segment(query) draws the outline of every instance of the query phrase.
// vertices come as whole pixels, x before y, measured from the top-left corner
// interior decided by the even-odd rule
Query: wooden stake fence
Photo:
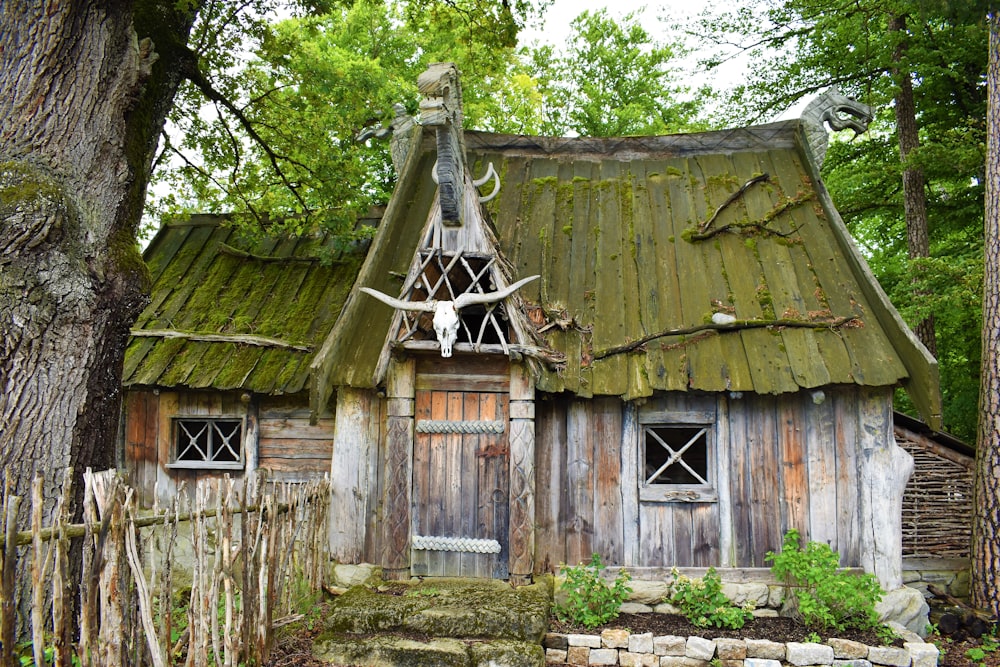
[[[229,478],[200,482],[191,502],[179,491],[170,506],[140,516],[132,493],[115,471],[85,472],[83,524],[71,524],[72,469],[66,475],[48,526],[43,526],[44,479],[36,478],[32,487],[30,531],[17,532],[16,522],[21,501],[6,483],[0,505],[0,667],[17,667],[20,652],[31,656],[38,667],[70,667],[76,658],[82,666],[133,665],[202,667],[264,664],[268,656],[274,627],[298,609],[297,593],[321,590],[325,568],[330,490],[328,481],[305,484],[273,484],[257,473],[244,479],[242,490]],[[83,541],[74,553],[80,567],[70,568],[73,539]],[[73,618],[72,579],[75,575],[78,616]],[[28,583],[19,571],[30,573],[30,592],[18,588]],[[18,638],[26,638],[23,651],[16,650]]]

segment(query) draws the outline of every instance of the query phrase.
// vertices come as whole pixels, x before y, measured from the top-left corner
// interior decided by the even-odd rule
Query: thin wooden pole
[[[138,599],[140,620],[145,638],[154,667],[166,667],[166,661],[156,636],[155,625],[152,612],[152,597],[144,574],[136,540],[136,529],[132,520],[132,503],[133,493],[130,488],[127,493],[123,515],[126,525],[124,530],[125,550],[135,586]]]
[[[65,535],[65,526],[69,523],[73,481],[73,468],[69,467],[65,472],[62,487],[62,492],[55,516],[58,539],[54,542],[53,595],[52,615],[53,623],[53,664],[57,667],[68,667],[72,664],[71,629],[72,623],[66,622],[72,615],[69,581],[70,574],[69,565],[70,540]]]
[[[15,608],[16,604],[15,583],[15,573],[17,558],[17,546],[4,548],[4,553],[2,577],[2,599],[0,599],[0,609],[2,613],[0,620],[0,643],[3,644],[1,667],[14,667],[16,663],[13,649],[15,641]],[[5,490],[5,535],[10,536],[17,533],[17,517],[21,502],[21,498],[10,493],[10,485],[7,483]],[[12,540],[8,540],[6,544],[12,544]],[[11,479],[8,473],[7,480]]]
[[[32,583],[30,620],[31,624],[32,650],[35,664],[39,667],[47,667],[47,661],[45,656],[44,621],[45,588],[43,583],[48,557],[48,550],[44,549],[42,542],[37,536],[42,527],[42,514],[44,499],[44,476],[36,475],[33,480],[32,487],[31,531],[35,538],[32,544],[32,552],[30,574]]]

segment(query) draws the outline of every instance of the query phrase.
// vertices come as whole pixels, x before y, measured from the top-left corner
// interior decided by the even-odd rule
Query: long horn
[[[458,310],[473,304],[485,304],[497,302],[509,296],[519,288],[524,285],[540,277],[539,275],[534,275],[520,280],[501,290],[484,294],[468,293],[464,293],[458,296],[454,301],[455,307]]]
[[[396,309],[412,311],[434,312],[437,301],[410,302],[391,297],[377,290],[366,287],[360,287],[361,291]]]
[[[473,184],[478,188],[487,182],[490,178],[492,176],[495,180],[494,188],[490,194],[478,197],[479,201],[483,203],[490,201],[499,193],[501,187],[499,175],[496,171],[492,162],[490,162],[486,173],[481,179],[473,181]]]

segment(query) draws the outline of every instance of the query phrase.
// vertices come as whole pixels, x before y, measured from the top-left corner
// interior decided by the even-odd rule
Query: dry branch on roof
[[[187,332],[169,329],[133,329],[130,333],[132,337],[147,337],[184,339],[199,342],[224,342],[251,345],[261,347],[270,347],[294,350],[304,352],[312,351],[312,346],[298,343],[294,343],[275,338],[249,334],[225,334],[209,332]]]
[[[704,332],[722,332],[764,328],[795,328],[826,329],[835,330],[841,327],[863,327],[863,321],[855,315],[836,319],[808,320],[785,319],[771,320],[737,320],[733,322],[723,323],[710,322],[689,327],[670,329],[647,335],[623,345],[617,346],[594,352],[592,358],[596,360],[637,350],[647,343],[657,339],[672,336],[681,336]]]

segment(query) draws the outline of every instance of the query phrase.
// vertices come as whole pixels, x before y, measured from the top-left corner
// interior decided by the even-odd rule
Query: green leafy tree
[[[833,84],[876,108],[876,117],[867,134],[851,142],[833,143],[823,168],[824,178],[840,211],[867,254],[872,268],[894,301],[931,351],[936,348],[942,376],[945,427],[968,439],[974,434],[980,352],[977,290],[981,280],[981,227],[985,94],[984,82],[986,43],[985,14],[972,3],[952,3],[934,0],[865,0],[834,4],[812,0],[756,0],[735,11],[701,21],[696,30],[713,55],[704,64],[714,67],[736,53],[746,53],[754,64],[745,82],[734,89],[723,108],[723,122],[747,123],[771,116]]]
[[[511,61],[517,33],[531,7],[526,1],[498,8],[482,0],[418,3],[357,0],[349,3],[331,3],[320,12],[286,19],[262,26],[255,41],[244,45],[244,62],[220,69],[215,82],[199,81],[184,89],[171,117],[181,138],[176,145],[167,144],[168,159],[158,178],[166,194],[155,203],[160,214],[213,210],[229,212],[248,231],[270,233],[281,230],[299,232],[317,224],[348,240],[370,230],[354,229],[358,215],[387,200],[393,181],[388,142],[357,140],[364,128],[388,124],[394,103],[413,113],[417,105],[416,78],[431,61],[453,60],[476,81],[489,80],[486,73],[505,72]],[[468,116],[475,122],[481,100],[491,97],[482,85],[467,86],[463,80]],[[227,102],[215,102],[211,90],[218,89]],[[214,101],[209,109],[202,103],[205,96]]]
[[[674,87],[671,66],[677,50],[655,42],[631,14],[616,22],[604,12],[582,14],[573,23],[573,34],[564,53],[545,47],[516,51],[516,35],[531,7],[444,2],[430,4],[379,0],[358,0],[325,8],[322,13],[282,20],[260,30],[258,42],[241,65],[225,69],[216,86],[239,103],[206,109],[202,101],[211,85],[189,86],[172,116],[182,138],[167,150],[174,155],[160,175],[162,196],[155,206],[160,214],[212,210],[229,212],[247,231],[269,233],[282,229],[297,232],[318,224],[348,240],[369,231],[353,227],[359,214],[389,198],[394,177],[387,142],[357,140],[359,131],[388,124],[391,105],[399,102],[411,114],[417,107],[416,77],[433,61],[455,61],[461,73],[466,128],[525,134],[646,134],[677,130],[690,125],[697,103],[677,100],[684,91]],[[486,17],[471,11],[481,5]]]
[[[572,133],[584,136],[621,136],[663,134],[692,128],[699,105],[690,92],[679,82],[675,64],[683,54],[681,45],[659,42],[648,33],[635,13],[627,14],[618,22],[603,9],[595,12],[585,11],[572,21],[570,36],[564,49],[547,46],[535,47],[528,52],[528,68],[537,83],[542,99],[542,133],[557,135]]]

